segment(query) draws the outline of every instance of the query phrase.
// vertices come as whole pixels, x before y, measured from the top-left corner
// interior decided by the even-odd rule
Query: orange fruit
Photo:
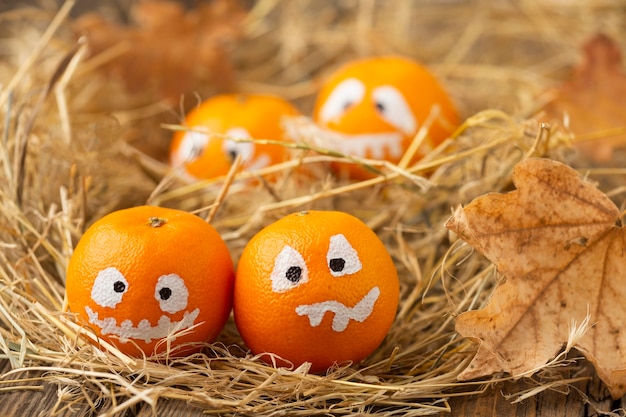
[[[158,354],[167,350],[169,341],[171,355],[177,356],[199,351],[202,345],[194,342],[212,342],[220,333],[231,311],[234,280],[234,268],[228,249],[218,232],[210,225],[198,217],[184,211],[152,206],[141,206],[113,212],[96,221],[81,237],[70,259],[67,271],[66,291],[69,308],[99,336],[115,345],[120,351],[133,356]]]
[[[430,126],[425,143],[412,162],[416,161],[450,135],[459,123],[459,117],[451,99],[434,76],[425,68],[414,60],[398,56],[382,56],[351,61],[333,72],[323,84],[316,99],[313,112],[313,120],[321,128],[326,147],[350,156],[399,162],[412,140],[435,108],[439,111],[438,116]],[[369,178],[373,175],[358,165],[341,164],[333,166],[335,169],[357,179]]]
[[[170,163],[173,167],[184,166],[187,173],[192,177],[200,179],[207,179],[225,175],[237,155],[242,155],[243,169],[257,170],[286,160],[288,153],[286,148],[278,144],[265,144],[257,142],[239,142],[223,138],[224,136],[241,139],[260,139],[283,140],[287,139],[282,126],[283,117],[299,115],[298,110],[287,101],[279,97],[268,95],[221,94],[206,100],[188,114],[185,121],[187,127],[202,131],[179,131],[174,134],[170,146]]]
[[[297,366],[305,362],[311,363],[311,372],[323,371],[335,363],[358,362],[370,355],[383,341],[395,317],[399,296],[399,282],[394,264],[384,245],[370,228],[354,216],[339,211],[307,211],[288,215],[261,230],[246,245],[240,258],[236,273],[233,310],[236,325],[244,342],[254,354],[273,353]]]

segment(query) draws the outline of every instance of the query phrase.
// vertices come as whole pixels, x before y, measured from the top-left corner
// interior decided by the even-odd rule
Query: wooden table
[[[71,417],[92,415],[92,411],[87,403],[82,403],[63,410],[60,409],[68,404],[61,404],[56,408],[58,400],[57,385],[52,383],[43,383],[39,380],[27,385],[32,389],[24,389],[24,384],[12,390],[4,384],[0,384],[0,417],[12,417],[16,416],[23,417],[40,416]],[[157,404],[156,415],[167,417],[195,417],[206,416],[201,409],[183,402],[171,401],[162,401]],[[135,408],[115,417],[154,417],[152,410],[147,404],[140,404]],[[8,361],[0,361],[0,375],[12,370]],[[26,377],[22,373],[19,378]],[[30,377],[38,376],[34,374]]]
[[[624,407],[624,398],[615,402],[609,398],[606,390],[597,379],[591,377],[586,381],[579,381],[567,394],[548,390],[538,394],[519,403],[513,403],[504,397],[503,393],[513,394],[531,386],[527,381],[500,383],[483,394],[472,396],[452,397],[449,402],[452,408],[452,413],[441,413],[440,417],[556,417],[620,416],[625,414],[610,414],[610,412]],[[92,411],[85,402],[63,410],[55,409],[58,400],[57,385],[39,380],[26,384],[29,388],[24,390],[24,386],[12,388],[0,383],[0,417],[24,416],[53,415],[63,417],[89,415]],[[181,401],[160,400],[157,404],[156,414],[160,417],[204,416],[202,409]],[[128,410],[119,417],[137,416],[142,417],[154,416],[153,411],[147,404],[138,404],[134,409]],[[11,369],[8,361],[0,361],[0,375]]]

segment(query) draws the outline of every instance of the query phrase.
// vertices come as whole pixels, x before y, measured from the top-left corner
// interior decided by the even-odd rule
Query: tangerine
[[[231,311],[234,280],[234,269],[228,248],[218,232],[210,225],[195,215],[180,210],[151,206],[140,206],[110,213],[92,224],[78,242],[68,264],[66,283],[66,291],[69,308],[100,337],[113,344],[121,351],[132,356],[159,354],[169,348],[170,355],[179,356],[201,350],[201,342],[212,342],[221,331]]]
[[[426,139],[413,161],[414,162],[449,136],[459,123],[459,116],[452,100],[435,77],[424,67],[412,59],[399,56],[378,56],[350,61],[331,74],[323,84],[316,99],[313,112],[313,120],[322,129],[321,135],[327,147],[349,156],[387,160],[394,163],[399,162],[415,136],[433,112],[436,116],[429,126]],[[356,179],[370,178],[373,174],[358,165],[336,164],[332,167]]]
[[[399,281],[394,264],[383,243],[369,227],[356,217],[340,211],[307,211],[288,215],[261,230],[246,245],[240,258],[236,273],[233,307],[235,322],[244,342],[254,354],[273,353],[295,366],[310,362],[312,372],[322,371],[336,363],[358,362],[370,355],[382,342],[389,330],[395,317],[399,298]]]
[[[204,101],[187,115],[184,125],[195,130],[175,132],[170,145],[170,164],[174,167],[183,166],[191,177],[199,179],[208,179],[227,174],[237,154],[242,156],[243,169],[257,170],[286,160],[288,153],[285,147],[277,144],[248,141],[237,141],[226,138],[224,136],[236,139],[264,139],[283,140],[287,139],[282,126],[282,119],[287,116],[294,116],[299,114],[298,110],[290,103],[284,99],[273,95],[255,94],[220,94]]]

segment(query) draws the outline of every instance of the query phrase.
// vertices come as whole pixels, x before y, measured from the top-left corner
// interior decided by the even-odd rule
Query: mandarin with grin
[[[255,142],[250,139],[268,139],[278,141],[287,140],[282,124],[283,117],[299,115],[298,111],[291,103],[277,96],[261,94],[220,94],[206,100],[189,112],[185,120],[185,125],[193,130],[175,132],[170,145],[170,164],[174,167],[183,166],[186,173],[194,179],[208,179],[227,174],[234,159],[241,154],[243,168],[250,171],[260,169],[286,160],[288,156],[287,149],[279,144]]]
[[[399,162],[415,136],[422,127],[428,128],[426,139],[411,162],[415,162],[449,136],[459,123],[459,117],[452,101],[435,77],[425,68],[411,59],[398,56],[384,56],[361,59],[349,62],[332,73],[322,86],[317,96],[313,113],[313,119],[320,130],[319,134],[325,147],[349,156]],[[346,164],[335,164],[334,169],[355,179],[369,178],[373,174],[358,165]]]
[[[231,311],[234,280],[234,268],[228,249],[218,232],[199,217],[183,211],[151,206],[141,206],[110,213],[94,223],[82,236],[70,259],[67,270],[66,291],[69,308],[80,320],[100,337],[113,344],[121,351],[132,356],[159,354],[169,349],[168,355],[179,356],[201,350],[203,343],[213,341],[221,331]]]
[[[254,354],[275,354],[286,361],[278,360],[279,365],[311,363],[311,372],[324,371],[335,363],[358,362],[370,355],[382,342],[389,330],[395,317],[399,296],[399,282],[394,264],[384,245],[370,228],[354,216],[339,211],[306,211],[289,215],[268,226],[255,235],[245,247],[237,267],[233,306],[235,322],[244,342]],[[269,355],[263,355],[264,360],[271,361]]]

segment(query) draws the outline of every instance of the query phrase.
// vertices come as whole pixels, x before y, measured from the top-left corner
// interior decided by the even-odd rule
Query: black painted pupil
[[[126,285],[121,281],[116,281],[113,286],[114,291],[117,293],[122,293],[125,291],[126,287]]]
[[[287,271],[285,275],[288,280],[294,283],[297,283],[300,279],[302,274],[302,270],[300,267],[296,266],[291,266]]]
[[[384,113],[386,109],[384,105],[385,104],[379,103],[381,102],[376,102],[375,105],[377,110]]]
[[[237,157],[238,153],[236,150],[232,149],[227,152],[228,154],[229,159],[230,157],[231,162],[234,162]]]
[[[204,148],[203,145],[199,144],[194,144],[192,147],[190,154],[190,157],[193,159],[197,158],[203,151]]]
[[[159,290],[159,295],[162,300],[167,300],[171,297],[172,293],[172,290],[169,288],[165,287]]]
[[[329,261],[329,263],[330,269],[334,272],[339,272],[343,270],[345,266],[345,260],[342,258],[334,258]]]

